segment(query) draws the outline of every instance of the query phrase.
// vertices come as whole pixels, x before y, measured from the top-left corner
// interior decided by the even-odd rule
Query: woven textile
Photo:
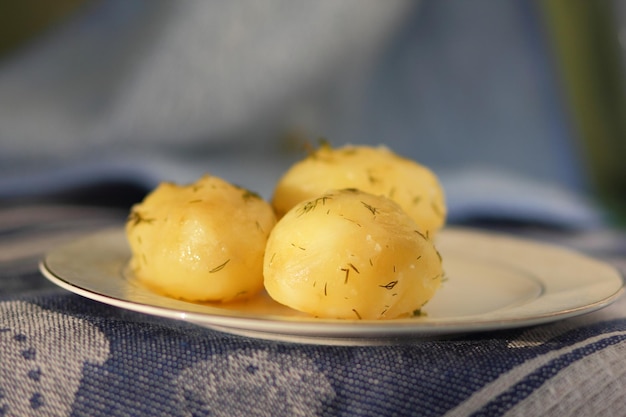
[[[334,415],[367,416],[397,415],[433,416],[626,415],[623,387],[626,382],[626,302],[619,302],[603,311],[581,318],[523,330],[484,334],[442,341],[428,341],[409,345],[370,347],[331,347],[275,343],[232,336],[194,326],[127,312],[55,290],[30,297],[9,297],[0,303],[0,415],[83,416],[327,416]]]

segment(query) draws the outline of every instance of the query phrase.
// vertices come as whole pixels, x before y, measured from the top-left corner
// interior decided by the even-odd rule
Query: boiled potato
[[[226,301],[248,297],[258,292],[263,286],[262,270],[263,256],[268,235],[277,220],[271,206],[254,193],[235,186],[217,177],[206,175],[191,185],[181,186],[170,183],[162,183],[140,203],[133,206],[125,227],[132,254],[130,265],[136,277],[154,289],[172,297],[193,301]]]
[[[265,289],[273,299],[292,308],[318,317],[349,319],[378,319],[410,316],[420,309],[434,294],[442,280],[442,261],[431,240],[418,230],[416,223],[393,201],[383,196],[377,196],[354,189],[348,189],[329,192],[297,204],[280,219],[271,233],[267,244],[264,262]]]
[[[443,190],[436,176],[427,168],[411,160],[399,156],[385,147],[347,146],[340,148],[333,148],[324,144],[306,158],[294,164],[280,179],[275,187],[272,204],[279,218],[299,202],[315,197],[330,189],[356,188],[377,195],[384,195],[397,202],[413,219],[425,235],[433,235],[444,225],[446,217],[446,207]]]

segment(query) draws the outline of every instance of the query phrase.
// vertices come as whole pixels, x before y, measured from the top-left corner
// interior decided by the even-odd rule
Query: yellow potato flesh
[[[384,196],[376,196],[356,190],[332,191],[296,205],[279,220],[268,239],[264,263],[265,288],[273,299],[292,308],[319,317],[349,319],[378,319],[408,316],[419,310],[434,294],[441,282],[443,273],[441,259],[432,242],[421,233],[413,220],[394,202]]]
[[[446,217],[446,207],[443,189],[434,173],[424,166],[413,161],[399,156],[385,147],[349,146],[338,148],[322,146],[310,156],[292,166],[277,183],[272,200],[272,204],[279,218],[299,202],[318,196],[331,189],[356,188],[377,195],[383,195],[397,202],[413,219],[425,235],[433,236],[444,225]]]
[[[193,184],[182,186],[169,183],[162,183],[140,203],[133,207],[126,225],[126,231],[132,254],[130,265],[137,278],[153,288],[172,297],[194,301],[225,301],[248,297],[258,292],[263,286],[262,270],[263,256],[268,235],[276,221],[270,205],[254,194],[212,176],[205,176]]]

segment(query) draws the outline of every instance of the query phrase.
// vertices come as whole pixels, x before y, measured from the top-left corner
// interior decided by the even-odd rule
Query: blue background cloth
[[[491,216],[496,206],[505,218],[528,215],[533,220],[542,209],[546,218],[571,225],[595,226],[602,217],[589,199],[589,178],[566,100],[561,77],[539,5],[522,1],[397,1],[389,2],[323,1],[298,4],[282,1],[190,2],[184,3],[132,1],[87,2],[64,22],[0,59],[0,198],[45,192],[78,182],[95,181],[111,176],[152,186],[162,180],[188,182],[208,172],[269,196],[279,175],[302,154],[292,150],[298,142],[324,137],[337,146],[346,143],[383,144],[434,169],[446,182],[453,218],[471,204],[473,214]],[[561,204],[577,205],[564,210],[581,214],[575,221],[553,215],[549,189],[560,188]],[[484,194],[486,177],[510,179],[512,191],[493,204],[499,193]],[[471,185],[465,174],[479,170]]]

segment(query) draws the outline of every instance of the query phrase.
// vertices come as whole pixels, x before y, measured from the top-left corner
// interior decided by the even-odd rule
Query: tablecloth
[[[28,200],[20,197],[0,206],[0,416],[472,416],[626,416],[626,299],[621,298],[609,307],[590,314],[540,326],[377,346],[325,346],[268,341],[227,334],[186,323],[120,309],[73,294],[46,281],[36,267],[43,254],[60,244],[106,227],[122,225],[127,214],[127,207],[79,204],[81,198]],[[495,222],[488,225],[511,233],[570,247],[604,260],[624,271],[626,240],[620,232],[607,228],[580,229],[537,225],[530,221],[525,225]]]

